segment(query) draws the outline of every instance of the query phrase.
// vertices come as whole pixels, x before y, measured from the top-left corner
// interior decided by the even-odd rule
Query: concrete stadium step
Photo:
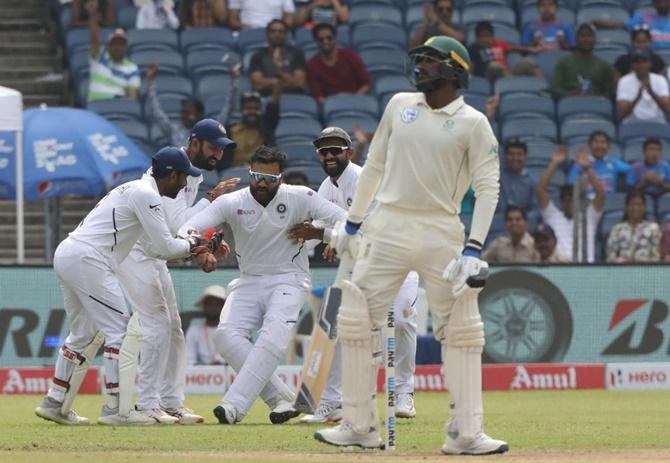
[[[62,61],[60,55],[56,55],[46,56],[42,55],[34,56],[13,55],[11,56],[0,56],[0,69],[9,70],[9,69],[25,67],[27,68],[38,67],[44,67],[53,70],[58,70],[62,69]]]
[[[45,236],[43,226],[39,225],[27,225],[25,228],[24,236],[25,248],[43,248]],[[12,225],[0,225],[0,249],[14,248],[16,244],[16,228]]]
[[[29,4],[27,5],[23,3],[18,5],[6,5],[6,0],[2,0],[2,8],[0,8],[0,15],[3,19],[0,25],[7,20],[22,19],[29,19],[38,17],[42,17],[48,14],[48,7],[45,2],[41,5],[34,5]]]
[[[26,18],[18,18],[6,19],[1,10],[0,13],[0,30],[5,32],[12,31],[39,31],[44,29],[47,27],[46,16],[42,17],[37,17],[33,16]]]
[[[67,95],[65,91],[57,93],[49,94],[23,94],[24,108],[38,107],[43,103],[50,107],[60,106],[67,102]]]
[[[0,42],[0,55],[42,55],[49,56],[55,54],[56,50],[56,45],[55,41],[30,41],[28,42]]]
[[[52,82],[39,82],[34,80],[26,81],[14,79],[3,80],[0,80],[0,85],[18,90],[25,95],[46,94],[63,94],[67,88],[65,79]]]
[[[36,9],[43,9],[48,2],[44,0],[2,0],[2,6],[6,8],[24,7],[26,8],[30,7]]]
[[[11,80],[42,81],[42,80],[57,79],[63,80],[66,78],[64,74],[60,73],[55,73],[51,67],[47,66],[19,66],[11,68],[0,68],[0,81]]]
[[[46,28],[36,31],[5,31],[0,28],[0,42],[4,43],[9,42],[22,42],[27,41],[31,42],[48,41],[53,40],[53,34]]]

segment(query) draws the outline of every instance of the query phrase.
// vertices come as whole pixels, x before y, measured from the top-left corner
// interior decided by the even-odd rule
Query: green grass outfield
[[[507,440],[513,450],[507,455],[482,458],[440,456],[439,449],[443,442],[443,427],[448,408],[447,394],[431,393],[416,394],[418,417],[413,420],[399,420],[396,451],[392,456],[383,452],[346,452],[317,442],[311,437],[318,425],[300,425],[297,421],[282,425],[270,425],[267,407],[258,401],[243,423],[233,426],[219,426],[210,411],[220,399],[214,396],[191,396],[187,404],[206,417],[206,425],[188,426],[117,427],[113,428],[95,425],[77,428],[60,426],[37,418],[33,412],[41,398],[37,396],[0,396],[0,462],[24,463],[81,462],[89,463],[162,462],[269,462],[273,461],[300,462],[434,461],[441,460],[527,462],[637,462],[670,461],[670,392],[565,391],[561,392],[509,392],[485,394],[485,429],[490,435]],[[102,396],[79,396],[75,405],[79,412],[95,421],[103,401]]]

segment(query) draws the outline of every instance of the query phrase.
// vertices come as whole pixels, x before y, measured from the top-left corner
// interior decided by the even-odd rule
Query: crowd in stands
[[[670,91],[668,82],[670,58],[670,0],[73,0],[57,9],[77,103],[112,119],[149,153],[163,144],[185,145],[191,126],[203,116],[219,119],[239,147],[222,161],[217,176],[242,172],[253,150],[261,144],[277,144],[290,155],[286,180],[315,187],[324,177],[310,142],[323,126],[340,125],[356,139],[354,162],[365,163],[365,151],[388,99],[396,92],[413,90],[405,76],[404,59],[407,50],[434,35],[448,35],[466,44],[472,59],[470,86],[464,100],[487,115],[501,143],[501,192],[485,258],[492,262],[625,262],[670,261]],[[581,211],[574,211],[574,183],[585,181],[588,205]],[[576,214],[586,218],[586,243],[572,242]],[[474,198],[470,193],[463,202],[462,215],[467,228]]]

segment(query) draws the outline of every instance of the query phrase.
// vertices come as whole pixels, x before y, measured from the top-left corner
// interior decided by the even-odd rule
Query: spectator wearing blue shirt
[[[657,197],[667,192],[670,192],[670,164],[662,159],[662,146],[659,138],[647,138],[643,144],[643,159],[634,163],[628,175],[627,182],[631,187],[654,197]]]
[[[632,32],[636,26],[645,25],[649,28],[651,35],[652,42],[651,47],[654,49],[670,49],[670,0],[653,0],[654,12],[646,12],[636,15],[623,23],[615,21],[605,20],[600,20],[594,21],[595,26],[599,28],[624,28]]]
[[[537,202],[535,193],[536,185],[536,181],[525,168],[527,157],[527,145],[518,139],[514,138],[506,141],[505,147],[504,164],[501,169],[500,180],[500,194],[497,210],[501,212],[512,206],[522,209],[524,213],[528,213],[537,208]]]
[[[628,164],[618,159],[608,157],[607,154],[609,150],[609,137],[604,131],[595,131],[590,134],[588,143],[591,154],[593,158],[592,167],[593,171],[602,184],[606,193],[616,192],[617,188],[617,184],[619,176],[623,176],[627,177],[631,169]],[[578,163],[574,163],[571,169],[568,178],[568,184],[573,185],[576,178],[582,174],[582,170]],[[593,187],[590,184],[587,191],[590,196],[594,193]]]
[[[571,25],[560,20],[555,16],[558,9],[558,4],[556,0],[538,0],[536,6],[540,16],[540,20],[531,22],[524,26],[522,37],[522,45],[538,47],[538,51],[557,49],[570,49],[575,47],[576,43],[574,29]]]

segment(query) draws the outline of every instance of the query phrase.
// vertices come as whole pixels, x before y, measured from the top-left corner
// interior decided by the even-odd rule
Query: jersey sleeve
[[[160,196],[153,191],[142,189],[138,189],[129,196],[128,202],[129,206],[135,213],[143,228],[144,234],[149,239],[148,246],[145,250],[150,256],[166,260],[178,259],[189,256],[189,244],[185,240],[173,237],[169,229],[164,213],[164,206]]]
[[[310,190],[306,193],[310,199],[310,214],[313,219],[327,226],[334,227],[336,223],[345,220],[347,216],[347,214],[345,210]]]
[[[481,245],[485,242],[497,205],[499,193],[499,171],[498,142],[485,116],[482,115],[472,129],[468,152],[470,175],[472,179],[472,185],[476,198],[469,240],[473,240]]]
[[[222,195],[194,216],[186,220],[179,229],[178,236],[187,236],[190,229],[194,230],[198,233],[202,233],[210,228],[229,221],[233,205],[233,201],[229,195]]]
[[[181,226],[189,219],[193,217],[198,213],[206,208],[210,204],[207,199],[203,198],[192,206],[189,208],[182,190],[174,200],[170,199],[164,200],[165,210],[166,217],[171,230],[178,231]]]

